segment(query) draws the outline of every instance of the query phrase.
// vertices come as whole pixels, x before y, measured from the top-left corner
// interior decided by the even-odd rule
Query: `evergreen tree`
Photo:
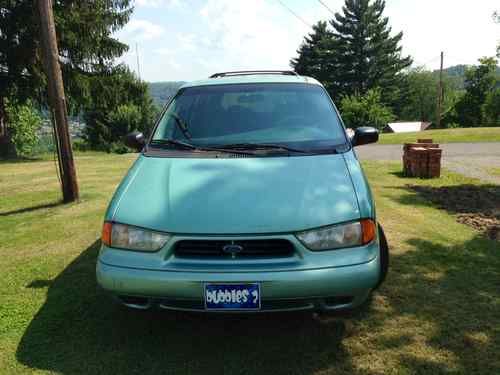
[[[90,92],[91,77],[112,73],[116,67],[113,61],[127,50],[128,46],[118,41],[111,35],[127,23],[133,10],[130,0],[60,0],[53,3],[61,66],[69,108],[76,112],[91,101]],[[40,48],[41,44],[36,0],[11,0],[2,2],[0,6],[0,124],[5,129],[0,152],[7,150],[10,136],[8,121],[4,107],[5,99],[11,97],[20,103],[30,99],[42,105],[46,104],[46,87]]]
[[[329,48],[333,35],[325,21],[321,21],[313,26],[313,32],[306,36],[300,47],[297,51],[298,57],[291,59],[290,64],[294,71],[301,75],[310,76],[317,79],[324,84],[328,88],[331,71],[331,67],[332,57]]]
[[[90,87],[93,100],[84,108],[86,125],[84,137],[91,148],[108,151],[125,151],[122,141],[126,134],[134,130],[139,130],[149,135],[158,112],[149,93],[148,84],[140,80],[126,67],[120,67],[113,75],[93,77]]]
[[[128,46],[113,38],[112,34],[124,26],[128,21],[133,9],[130,5],[130,0],[61,0],[53,3],[61,66],[68,96],[80,103],[85,97],[85,76],[108,73],[113,69],[115,59],[127,51]],[[13,91],[18,99],[40,99],[39,91],[44,89],[43,62],[41,61],[39,19],[36,0],[27,0],[21,1],[11,0],[0,6],[0,96]]]
[[[402,33],[391,36],[391,28],[388,24],[388,18],[382,16],[385,6],[385,0],[346,0],[342,13],[336,13],[334,19],[329,22],[334,29],[335,67],[333,80],[337,94],[348,95],[356,93],[365,94],[369,89],[379,87],[381,90],[383,103],[392,104],[397,99],[398,92],[402,79],[401,71],[412,64],[412,58],[401,56],[402,47],[399,45],[402,38]]]

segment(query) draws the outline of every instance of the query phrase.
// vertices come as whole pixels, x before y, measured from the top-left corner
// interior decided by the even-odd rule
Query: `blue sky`
[[[248,69],[289,69],[289,61],[305,36],[310,30],[309,24],[332,18],[332,14],[317,0],[136,0],[134,14],[125,28],[118,32],[117,37],[130,46],[130,51],[121,59],[137,72],[136,43],[138,47],[141,76],[146,81],[196,80],[204,78],[217,71]],[[480,56],[494,56],[500,36],[500,25],[494,24],[492,18],[493,11],[500,8],[499,0],[387,0],[385,15],[389,17],[393,32],[403,31],[403,51],[414,58],[415,64],[434,69],[439,65],[439,54],[442,49],[445,53],[445,66],[460,64],[474,64]],[[340,11],[344,0],[322,0],[332,11]],[[298,14],[302,20],[294,16],[286,7]]]

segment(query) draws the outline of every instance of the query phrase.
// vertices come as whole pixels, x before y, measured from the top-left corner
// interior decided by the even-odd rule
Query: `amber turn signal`
[[[369,219],[363,219],[362,221],[361,219],[362,233],[362,244],[365,245],[371,242],[375,239],[376,235],[376,226],[375,222]]]
[[[110,222],[104,222],[102,230],[102,234],[101,239],[102,243],[106,245],[107,246],[111,246],[111,239],[112,227],[112,223]]]

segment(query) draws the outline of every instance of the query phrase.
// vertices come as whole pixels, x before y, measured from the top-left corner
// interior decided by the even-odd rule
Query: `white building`
[[[397,122],[393,123],[389,123],[383,130],[383,132],[390,133],[394,133],[415,132],[419,132],[424,130],[428,128],[431,124],[430,122]]]

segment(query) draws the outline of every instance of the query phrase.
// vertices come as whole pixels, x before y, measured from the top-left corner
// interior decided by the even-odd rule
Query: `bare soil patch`
[[[465,185],[436,187],[428,186],[408,185],[409,188],[425,198],[440,208],[445,210],[455,215],[458,222],[465,224],[483,233],[491,239],[500,241],[500,186],[494,185]]]

